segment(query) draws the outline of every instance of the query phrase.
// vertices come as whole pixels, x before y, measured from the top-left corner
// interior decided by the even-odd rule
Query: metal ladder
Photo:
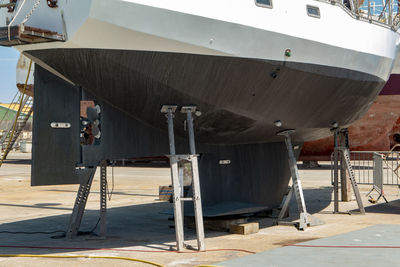
[[[338,146],[338,138],[342,138],[348,140],[348,132],[346,128],[342,130],[335,130],[334,135],[334,213],[340,213],[339,210],[339,162],[345,165],[345,167],[349,175],[349,178],[352,185],[353,191],[355,195],[357,203],[359,208],[360,214],[365,214],[365,211],[360,194],[356,180],[353,168],[351,164],[350,154],[348,145],[342,146]],[[348,141],[345,143],[348,144]]]
[[[292,130],[285,130],[277,133],[277,135],[284,136],[285,138],[285,143],[287,148],[289,165],[292,178],[292,186],[286,198],[283,202],[282,208],[279,215],[276,223],[279,225],[297,225],[299,230],[306,230],[307,227],[319,225],[324,224],[324,222],[308,213],[306,206],[302,187],[297,165],[297,161],[295,156],[293,147],[291,139],[291,135],[296,131],[291,129]],[[287,212],[291,198],[292,198],[293,194],[295,195],[297,203],[298,210],[300,215],[300,219],[298,223],[282,221],[284,217]]]
[[[192,113],[196,112],[196,107],[190,106],[186,107],[182,107],[181,112],[187,115],[187,122],[189,137],[190,154],[181,155],[177,155],[175,149],[175,143],[173,119],[178,106],[164,105],[161,110],[161,112],[166,114],[168,124],[168,128],[170,152],[169,158],[170,160],[171,176],[173,187],[174,216],[177,248],[178,251],[182,251],[185,247],[184,240],[184,201],[193,201],[194,207],[195,218],[197,237],[198,251],[205,251],[204,228],[202,210],[200,186],[198,167],[198,156],[196,153]],[[185,198],[184,193],[183,174],[183,164],[187,162],[190,163],[192,168],[192,192],[193,190],[192,198]]]
[[[33,110],[33,97],[21,93],[22,104],[19,108],[17,112],[15,120],[13,124],[7,133],[1,138],[0,143],[1,148],[0,157],[0,168],[7,157],[9,153],[18,139],[23,130],[32,114]]]
[[[80,227],[89,195],[91,187],[96,171],[96,167],[88,167],[84,169],[89,172],[85,180],[81,182],[77,195],[66,235],[66,238],[70,239],[74,238],[78,236]],[[100,165],[100,220],[99,218],[100,226],[100,237],[104,238],[106,234],[106,220],[107,198],[106,194],[107,180],[107,161],[102,161]]]

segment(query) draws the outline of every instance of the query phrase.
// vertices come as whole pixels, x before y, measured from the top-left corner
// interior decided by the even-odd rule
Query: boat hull
[[[38,63],[35,76],[35,92],[32,185],[67,184],[80,183],[87,173],[76,168],[95,166],[102,160],[111,160],[164,155],[169,153],[166,118],[160,111],[162,105],[171,104],[180,106],[195,105],[203,114],[195,119],[196,151],[200,154],[199,165],[205,216],[219,216],[253,212],[278,207],[286,191],[290,176],[284,139],[275,133],[285,128],[297,129],[293,141],[300,146],[303,141],[328,135],[332,122],[337,122],[343,125],[349,124],[363,113],[379,92],[384,82],[376,77],[362,73],[316,65],[227,57],[172,53],[94,49],[48,49],[25,52]],[[101,107],[101,137],[96,145],[81,145],[79,137],[81,130],[80,101],[93,101]],[[188,153],[187,133],[184,129],[185,115],[177,113],[174,120],[178,153]],[[66,122],[72,125],[69,130],[53,129],[49,126],[53,122]],[[277,119],[283,123],[282,127],[274,126]],[[222,160],[231,164],[220,164]]]
[[[168,135],[165,130],[167,125],[164,115],[158,109],[153,113],[162,118],[164,129],[158,129],[132,116],[103,100],[98,98],[80,87],[72,85],[42,68],[38,65],[35,70],[35,88],[32,169],[32,186],[43,185],[72,184],[81,183],[87,179],[88,169],[98,166],[101,160],[113,160],[169,154]],[[199,153],[199,170],[203,205],[205,216],[218,216],[239,214],[271,209],[279,206],[283,196],[286,192],[290,176],[287,153],[284,142],[243,145],[211,145],[197,142],[197,153]],[[80,108],[81,101],[93,101],[101,107],[100,120],[101,136],[93,145],[82,145],[80,135],[82,114]],[[188,154],[188,138],[176,136],[175,140],[177,153]],[[70,128],[50,127],[55,123],[70,123]],[[175,113],[175,119],[182,119],[185,114]],[[176,125],[175,129],[183,128],[183,125]]]
[[[250,144],[282,141],[281,137],[276,136],[276,132],[282,129],[275,126],[274,121],[281,121],[284,128],[297,129],[293,139],[300,142],[318,139],[330,135],[331,124],[336,122],[341,126],[348,125],[365,113],[385,83],[380,78],[364,73],[325,66],[302,63],[284,62],[215,56],[173,53],[96,49],[54,49],[30,51],[26,53],[42,66],[59,74],[66,79],[83,88],[98,98],[121,110],[130,116],[161,130],[165,130],[165,120],[160,113],[161,105],[172,104],[180,106],[195,105],[203,114],[196,119],[195,127],[197,142],[209,144]],[[176,127],[178,136],[185,135],[182,127]],[[184,118],[177,118],[176,125],[182,125]]]
[[[350,149],[356,151],[388,151],[394,146],[400,143],[400,74],[392,74],[389,80],[371,107],[363,118],[353,124],[349,128],[349,141]],[[310,142],[306,142],[303,147],[299,160],[306,161],[322,161],[331,160],[331,155],[333,151],[333,137],[328,137],[322,139]]]

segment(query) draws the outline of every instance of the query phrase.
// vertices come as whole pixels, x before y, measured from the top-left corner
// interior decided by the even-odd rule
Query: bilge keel
[[[169,153],[166,118],[160,112],[161,105],[196,106],[199,111],[195,120],[197,152],[201,154],[199,165],[203,205],[207,216],[238,213],[275,207],[280,204],[290,177],[284,140],[275,133],[284,129],[296,129],[293,139],[296,144],[329,136],[333,124],[347,126],[364,114],[384,85],[390,75],[399,40],[395,17],[382,18],[364,14],[358,8],[359,1],[350,1],[349,8],[340,1],[292,0],[93,0],[3,1],[16,4],[0,9],[0,44],[14,46],[36,62],[32,185],[78,183],[87,173],[79,167],[93,166],[104,160],[165,155]],[[185,116],[177,113],[175,119],[177,152],[187,153],[184,124]],[[53,127],[59,123],[70,127]]]

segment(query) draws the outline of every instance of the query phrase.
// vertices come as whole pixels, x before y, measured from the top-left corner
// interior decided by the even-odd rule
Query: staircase
[[[20,105],[13,124],[9,130],[0,140],[0,168],[7,157],[9,153],[20,136],[29,119],[32,114],[33,110],[33,97],[21,93],[20,97],[22,105]]]

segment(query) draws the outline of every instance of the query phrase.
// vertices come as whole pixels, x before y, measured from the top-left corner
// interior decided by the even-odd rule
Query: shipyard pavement
[[[95,236],[83,236],[71,241],[59,238],[60,232],[49,234],[31,234],[23,233],[62,231],[66,231],[78,187],[77,185],[30,187],[30,154],[12,153],[0,170],[0,254],[74,255],[127,257],[151,261],[167,266],[192,266],[216,263],[248,255],[248,253],[236,250],[226,250],[201,253],[191,253],[179,254],[169,251],[174,245],[175,235],[173,223],[165,212],[171,208],[170,203],[158,201],[158,189],[160,185],[167,185],[171,182],[169,168],[114,168],[114,183],[111,170],[108,168],[108,186],[111,199],[108,203],[107,220],[108,235],[106,239],[100,239]],[[260,223],[260,232],[250,235],[237,235],[226,232],[206,231],[206,249],[237,249],[260,252],[287,245],[341,234],[379,224],[400,224],[400,211],[399,190],[398,186],[384,187],[389,204],[384,204],[383,200],[376,204],[369,203],[365,195],[371,189],[371,185],[359,185],[367,215],[357,215],[333,214],[332,190],[329,165],[325,162],[320,169],[300,170],[308,211],[324,221],[324,225],[310,228],[303,232],[289,226],[273,226],[274,219],[258,217],[249,219]],[[90,266],[145,266],[144,264],[115,259],[55,259],[33,258],[0,258],[0,266],[75,266],[79,265]],[[93,184],[81,230],[90,232],[97,224],[99,213],[99,174],[97,173]],[[190,245],[195,246],[195,231],[185,228],[186,237]],[[339,203],[342,211],[357,209],[356,201],[345,203]],[[291,214],[295,216],[296,206],[291,202]],[[87,248],[100,248],[108,250],[91,250]],[[137,252],[133,250],[141,250],[149,252]]]

